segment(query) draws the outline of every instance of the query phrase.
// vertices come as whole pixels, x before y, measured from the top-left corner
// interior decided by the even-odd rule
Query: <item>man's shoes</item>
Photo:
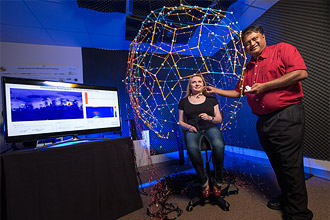
[[[285,215],[283,216],[285,220],[312,220],[313,218],[313,214],[309,209],[306,213],[302,214],[296,214],[296,216],[289,215],[285,216]]]
[[[295,217],[289,216],[289,217],[285,219],[287,220],[296,220],[303,219],[301,218],[299,218],[299,219]],[[303,218],[304,219],[308,220],[312,220],[312,218]]]
[[[285,219],[288,220],[298,220],[302,219],[307,220],[312,220],[312,218],[300,218],[302,217],[298,218],[290,216],[287,218]]]
[[[269,202],[268,200],[267,207],[274,210],[282,210],[283,208],[283,200],[282,196],[280,196],[274,199],[271,199]]]

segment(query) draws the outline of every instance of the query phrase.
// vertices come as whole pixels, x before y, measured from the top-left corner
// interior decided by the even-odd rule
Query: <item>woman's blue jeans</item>
[[[185,135],[186,140],[187,150],[191,161],[197,174],[198,179],[203,188],[207,185],[208,179],[206,172],[205,173],[204,163],[200,148],[202,135],[205,135],[211,143],[213,156],[212,158],[215,174],[214,181],[219,184],[223,182],[223,174],[224,154],[224,150],[225,144],[222,132],[218,127],[213,127],[206,130],[202,130],[195,133],[187,131],[186,136]]]

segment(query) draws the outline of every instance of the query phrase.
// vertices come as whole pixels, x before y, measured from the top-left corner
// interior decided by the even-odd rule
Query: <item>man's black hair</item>
[[[258,32],[263,35],[264,33],[263,28],[259,25],[252,25],[250,26],[249,26],[242,31],[242,38],[244,38],[244,36],[251,33],[252,32]]]

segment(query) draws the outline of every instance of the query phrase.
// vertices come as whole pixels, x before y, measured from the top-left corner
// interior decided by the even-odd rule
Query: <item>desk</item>
[[[128,137],[103,141],[99,141],[75,144],[67,146],[7,153],[0,155],[1,193],[1,219],[6,220],[106,220],[116,219],[138,209],[143,207],[141,198],[139,194],[135,168],[131,151],[132,145],[132,140]]]

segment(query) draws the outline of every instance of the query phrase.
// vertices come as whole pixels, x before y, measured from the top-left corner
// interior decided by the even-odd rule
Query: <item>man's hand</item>
[[[208,94],[212,94],[216,93],[216,91],[217,89],[213,87],[209,86],[204,86],[205,92]]]
[[[252,86],[250,90],[246,90],[243,92],[253,94],[258,94],[262,93],[266,91],[265,88],[265,84],[263,83],[256,83],[253,85]]]
[[[225,97],[234,98],[238,98],[240,97],[240,93],[234,90],[224,90],[216,88],[209,86],[205,86],[204,88],[206,93],[209,94],[215,94],[220,95]]]
[[[291,72],[285,74],[280,77],[270,81],[263,83],[257,83],[253,85],[249,91],[245,91],[245,93],[258,94],[271,90],[282,88],[292,85],[299,82],[300,81],[305,79],[309,76],[308,75],[307,71],[303,69],[298,69],[300,70],[295,70]]]

